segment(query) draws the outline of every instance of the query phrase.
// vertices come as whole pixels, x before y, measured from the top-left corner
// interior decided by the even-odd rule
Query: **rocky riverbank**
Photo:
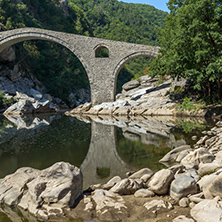
[[[77,114],[86,115],[97,115],[102,116],[106,115],[115,117],[122,116],[132,117],[139,116],[147,117],[148,116],[193,116],[200,117],[221,116],[221,106],[219,110],[211,108],[201,108],[195,109],[195,108],[188,110],[179,108],[179,104],[183,102],[183,98],[192,91],[190,86],[190,82],[184,79],[178,81],[167,78],[161,83],[158,78],[152,78],[148,76],[141,76],[139,80],[135,80],[125,83],[122,88],[122,93],[117,95],[115,102],[108,102],[93,106],[92,107],[91,103],[86,103],[77,107],[70,111],[66,112],[66,115],[71,115],[73,116]]]
[[[9,47],[0,54],[0,93],[4,93],[0,97],[0,101],[2,96],[4,97],[3,105],[0,103],[0,112],[7,116],[16,116],[26,114],[46,113],[53,112],[57,112],[69,108],[64,101],[47,93],[47,89],[45,87],[32,73],[28,73],[22,70],[18,63],[16,63],[16,55],[15,51],[13,47]],[[73,92],[69,94],[70,107],[74,107],[79,105],[85,102],[90,101],[90,91],[87,89],[80,89],[78,90],[73,90]]]
[[[17,206],[30,212],[40,219],[45,219],[53,217],[60,217],[59,221],[82,220],[113,221],[171,221],[176,222],[180,221],[215,222],[219,222],[222,215],[222,187],[221,183],[222,171],[222,122],[218,122],[211,130],[202,132],[202,136],[193,146],[183,145],[175,148],[165,155],[160,161],[165,163],[171,166],[155,172],[147,168],[144,168],[136,172],[128,172],[125,178],[121,178],[117,175],[105,184],[96,184],[92,185],[82,193],[82,197],[74,205],[74,200],[79,196],[82,185],[81,178],[81,174],[78,169],[67,163],[58,163],[47,169],[42,171],[36,170],[29,168],[21,168],[14,173],[0,180],[0,202],[12,206]],[[19,184],[14,182],[18,177],[22,178]],[[9,212],[8,207],[2,208],[5,213]],[[78,178],[78,183],[74,178]],[[32,221],[36,221],[32,216]]]
[[[212,221],[219,222],[222,215],[222,192],[221,187],[222,157],[221,152],[222,136],[222,122],[218,122],[217,126],[208,131],[203,131],[203,137],[192,147],[186,145],[174,148],[159,161],[171,163],[171,167],[154,172],[147,168],[134,173],[128,173],[126,178],[115,177],[105,184],[99,184],[91,186],[84,194],[84,198],[76,208],[70,213],[76,218],[83,218],[89,220],[95,217],[102,221],[106,220],[113,221],[171,221],[175,222],[180,221],[188,221],[207,222]]]

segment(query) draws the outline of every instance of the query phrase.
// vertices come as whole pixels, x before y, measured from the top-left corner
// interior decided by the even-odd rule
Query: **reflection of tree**
[[[4,118],[4,119],[0,117],[0,139],[2,136],[1,134],[3,134],[7,133],[6,130],[5,130],[8,125],[12,125],[11,122]]]
[[[184,120],[180,120],[178,123],[179,127],[181,127],[183,131],[183,132],[188,133],[192,132],[194,130],[202,131],[206,129],[208,127],[205,125],[203,125],[197,121],[193,120],[195,121],[191,121],[187,120],[189,121]]]
[[[86,155],[89,147],[90,137],[90,125],[80,121],[78,121],[74,118],[63,116],[62,118],[53,120],[50,125],[29,130],[24,128],[17,130],[17,127],[12,127],[7,130],[8,134],[4,135],[3,141],[0,145],[0,150],[4,151],[1,156],[0,163],[0,178],[8,174],[13,172],[20,167],[27,166],[39,169],[43,169],[59,161],[65,161],[80,167]]]
[[[166,153],[170,151],[171,148],[164,147],[158,146],[160,147],[153,146],[155,145],[142,144],[141,141],[137,141],[127,140],[123,138],[122,138],[118,140],[117,149],[118,152],[120,156],[124,161],[130,165],[138,168],[147,167],[151,168],[152,169],[157,169],[155,170],[162,168],[163,166],[159,161]]]

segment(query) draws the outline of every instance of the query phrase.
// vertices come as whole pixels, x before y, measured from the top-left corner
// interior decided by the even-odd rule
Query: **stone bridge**
[[[124,64],[130,60],[141,56],[156,57],[158,53],[159,47],[121,42],[102,39],[54,31],[35,28],[24,28],[20,29],[16,29],[8,31],[0,32],[0,52],[12,45],[27,40],[33,40],[38,39],[52,41],[62,45],[75,54],[81,62],[87,73],[91,90],[91,100],[93,105],[105,102],[110,102],[115,100],[117,78],[120,70]],[[97,57],[97,53],[103,48],[107,49],[109,53],[108,57],[101,58]]]

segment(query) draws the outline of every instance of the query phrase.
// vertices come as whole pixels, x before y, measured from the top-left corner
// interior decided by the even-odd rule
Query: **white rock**
[[[161,200],[152,200],[152,201],[145,203],[144,206],[147,210],[149,210],[155,207],[158,211],[160,208],[170,209],[168,210],[173,209],[173,207],[171,203]]]
[[[172,221],[175,222],[194,222],[194,220],[190,218],[185,217],[187,216],[181,215],[177,217]]]
[[[198,222],[221,222],[222,220],[222,203],[221,201],[211,200],[203,200],[203,201],[197,204],[192,208],[190,212],[192,217]]]
[[[150,177],[154,174],[153,171],[148,168],[144,168],[136,172],[129,177],[131,179],[139,179],[143,176],[145,175],[149,175]]]
[[[172,171],[168,169],[163,169],[154,174],[154,175],[151,179],[147,187],[155,193],[160,195],[165,194],[167,193],[169,188],[170,184],[174,177],[173,171]]]
[[[138,198],[144,198],[151,197],[155,196],[155,193],[153,191],[146,189],[139,189],[141,190],[137,190],[134,194],[135,197]]]
[[[100,190],[96,190],[93,195],[92,198],[96,206],[95,208],[97,217],[98,218],[101,220],[118,221],[126,218],[126,216],[128,213],[127,206],[126,208],[125,202],[121,196],[110,191]]]

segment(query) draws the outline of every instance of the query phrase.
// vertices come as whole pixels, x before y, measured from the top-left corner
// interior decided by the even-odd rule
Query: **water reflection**
[[[81,166],[82,171],[84,176],[85,183],[88,184],[104,183],[108,179],[113,177],[117,175],[123,177],[127,171],[131,170],[130,166],[121,159],[118,154],[117,151],[116,128],[112,125],[106,125],[92,121],[91,130],[91,140],[88,152],[86,157]]]
[[[178,125],[187,127],[188,120],[175,119],[171,117],[156,118],[152,117],[148,119],[113,119],[105,117],[94,116],[93,120],[86,117],[79,116],[79,121],[74,117],[44,115],[36,117],[31,116],[21,117],[0,118],[0,178],[13,172],[20,167],[24,166],[28,166],[40,169],[46,168],[58,161],[66,161],[81,168],[84,176],[84,189],[91,184],[100,183],[104,183],[110,178],[118,174],[124,178],[126,171],[135,170],[144,167],[148,167],[157,170],[164,166],[157,161],[170,150],[175,147],[192,142],[188,140],[192,134],[182,132]],[[203,119],[194,122],[196,126],[201,126],[201,131],[208,123]],[[196,129],[195,134],[199,133]]]
[[[200,130],[203,130],[213,126],[214,123],[208,122],[204,119],[187,120],[175,119],[170,117],[141,119],[112,119],[105,117],[94,116],[93,119],[88,117],[44,116],[35,117],[31,116],[14,118],[11,117],[7,119],[0,115],[0,179],[8,174],[12,173],[17,169],[24,166],[28,166],[40,169],[46,168],[59,161],[66,161],[81,168],[83,173],[84,189],[88,188],[90,184],[104,183],[114,176],[119,175],[124,178],[127,171],[135,170],[146,167],[156,170],[165,167],[158,162],[169,150],[180,145],[193,143],[190,139],[194,132],[199,137]],[[34,217],[30,216],[27,212],[14,211],[10,208],[0,209],[0,222],[13,221],[37,221]],[[8,220],[5,214],[8,214]],[[192,128],[193,130],[186,130]]]

